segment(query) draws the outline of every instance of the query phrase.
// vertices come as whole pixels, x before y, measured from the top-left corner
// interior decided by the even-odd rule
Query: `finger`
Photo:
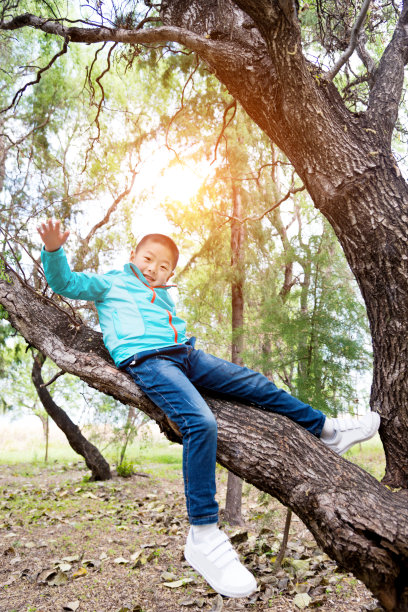
[[[70,233],[67,229],[62,235],[61,237],[62,243],[65,243]]]

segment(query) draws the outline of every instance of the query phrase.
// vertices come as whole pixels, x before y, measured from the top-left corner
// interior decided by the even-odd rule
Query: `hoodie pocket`
[[[134,305],[129,312],[122,311],[112,310],[112,320],[115,332],[119,339],[144,335],[145,331],[145,327],[143,319],[136,305]]]

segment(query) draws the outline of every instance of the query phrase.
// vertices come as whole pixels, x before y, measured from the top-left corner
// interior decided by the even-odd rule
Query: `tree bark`
[[[32,379],[41,402],[48,415],[52,418],[57,425],[65,434],[69,443],[73,450],[83,457],[87,466],[92,472],[92,480],[96,481],[103,480],[107,480],[111,478],[111,474],[109,465],[97,448],[84,437],[77,425],[75,425],[65,412],[56,404],[48,390],[44,385],[41,373],[42,367],[46,357],[41,353],[34,356],[32,372]]]
[[[120,456],[118,465],[121,466],[124,460],[127,447],[129,441],[133,434],[133,431],[135,419],[135,410],[134,406],[128,406],[128,413],[126,423],[124,429],[124,437],[120,451]]]
[[[408,491],[391,491],[361,469],[337,455],[303,429],[284,417],[253,407],[206,397],[217,419],[219,429],[217,459],[221,465],[255,486],[275,497],[295,512],[308,527],[321,547],[344,568],[363,581],[388,610],[408,610]],[[116,369],[102,342],[102,335],[73,320],[71,315],[22,282],[12,271],[8,270],[11,283],[0,279],[0,303],[8,310],[10,323],[23,335],[30,344],[49,357],[63,370],[79,377],[93,387],[143,411],[157,422],[169,440],[181,442],[177,429],[167,418],[136,386],[127,374]]]

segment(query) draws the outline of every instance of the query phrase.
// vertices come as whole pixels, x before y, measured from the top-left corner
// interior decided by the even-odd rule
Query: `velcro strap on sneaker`
[[[233,548],[229,538],[226,536],[222,538],[217,538],[218,544],[212,548],[212,549],[207,555],[208,560],[213,563],[219,568],[223,567],[233,560],[238,559],[238,555]]]
[[[229,537],[224,533],[218,530],[218,533],[212,538],[204,542],[200,543],[200,547],[203,553],[208,557],[211,553],[213,551],[225,542],[229,542]]]

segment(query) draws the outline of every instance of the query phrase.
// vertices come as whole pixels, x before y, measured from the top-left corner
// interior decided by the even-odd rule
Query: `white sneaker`
[[[332,438],[321,440],[334,451],[341,455],[351,448],[354,444],[366,441],[374,436],[378,431],[380,423],[380,417],[378,413],[370,412],[362,417],[351,417],[349,414],[344,417],[335,418],[331,419],[334,429],[334,434]]]
[[[252,594],[258,587],[254,577],[241,563],[227,535],[218,529],[214,529],[204,540],[195,542],[192,526],[188,535],[184,553],[185,558],[194,569],[201,574],[213,589],[222,595],[230,597],[246,597]]]

